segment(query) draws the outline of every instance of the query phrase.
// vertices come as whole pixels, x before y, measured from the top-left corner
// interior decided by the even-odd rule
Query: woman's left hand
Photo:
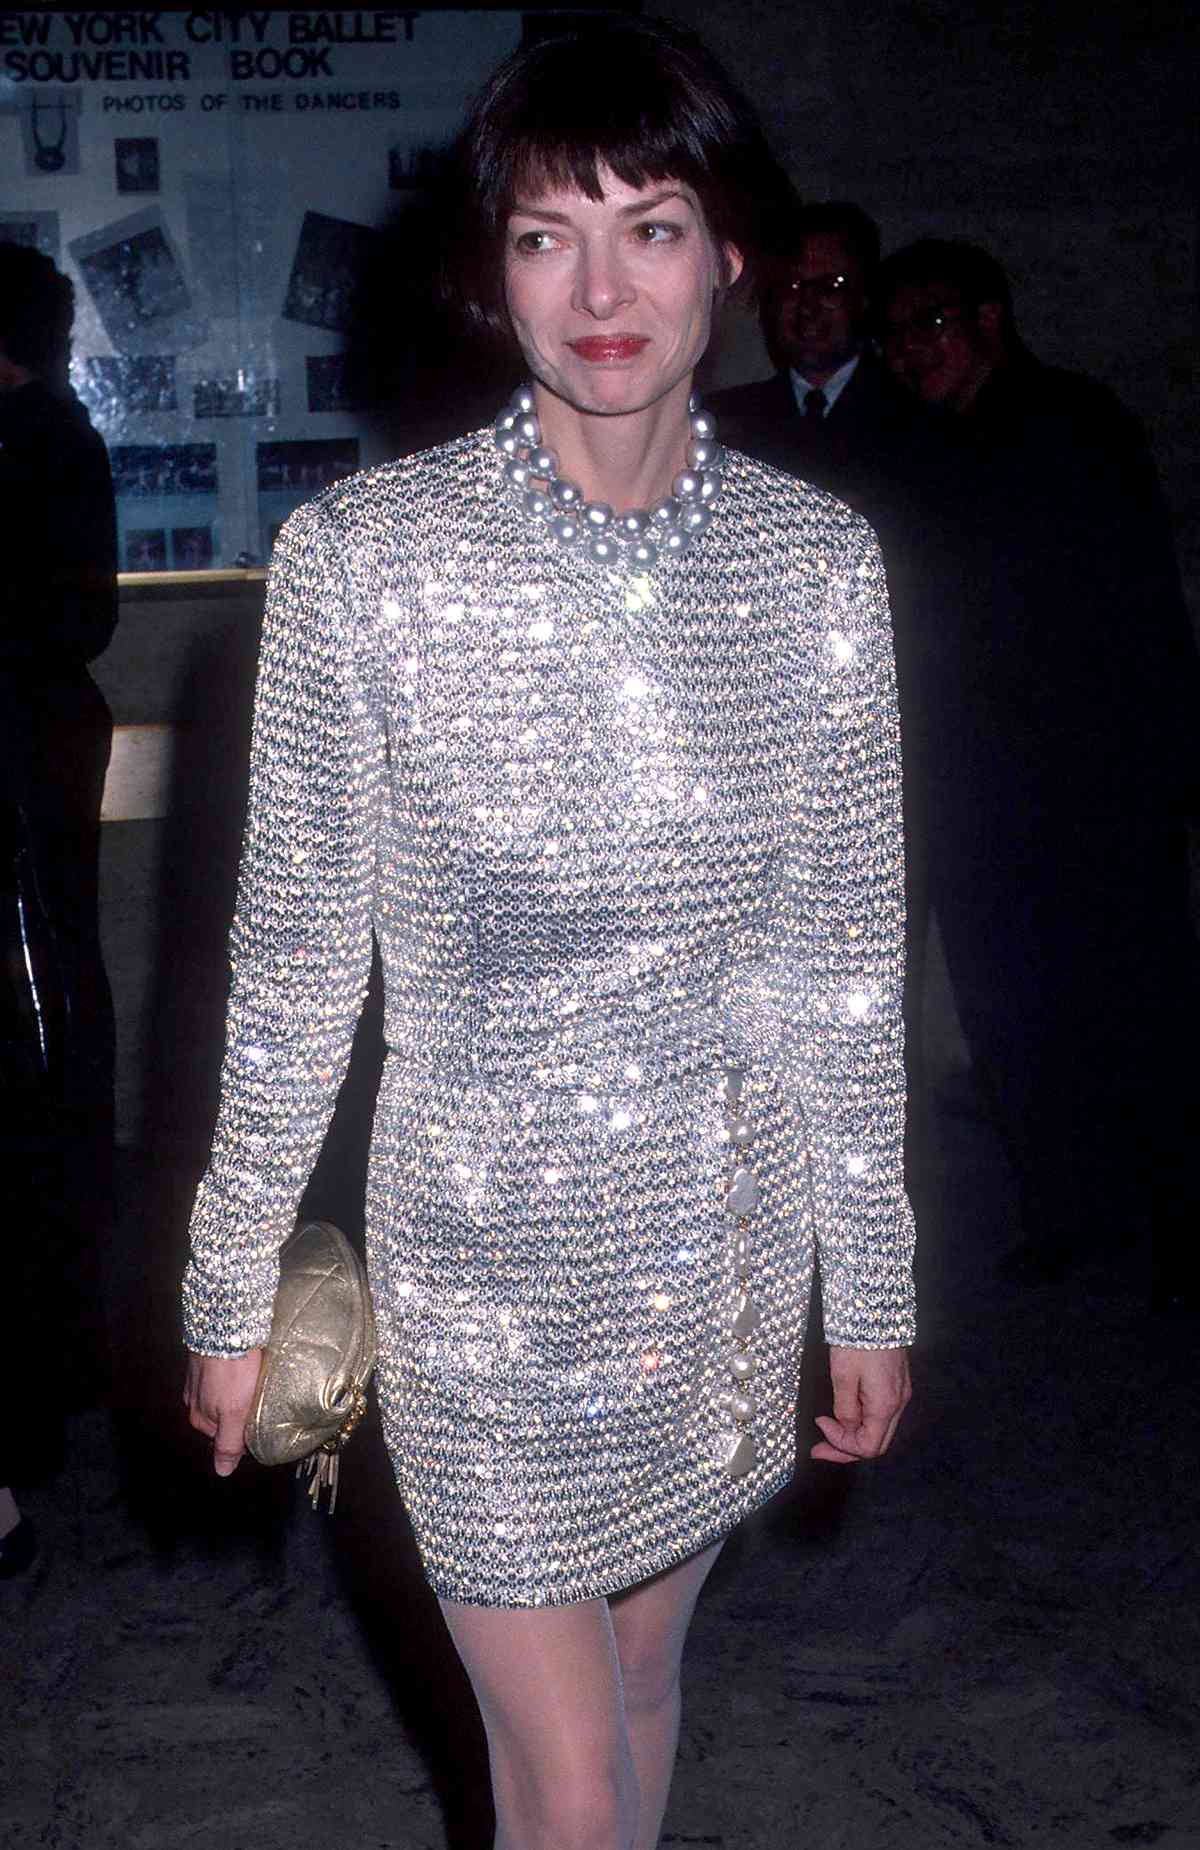
[[[830,1346],[830,1365],[834,1396],[834,1416],[817,1416],[816,1423],[825,1437],[811,1448],[812,1458],[846,1465],[882,1455],[889,1447],[902,1414],[912,1395],[907,1349],[864,1350]]]
[[[216,1474],[223,1477],[232,1474],[245,1451],[245,1427],[253,1404],[263,1351],[256,1348],[241,1355],[226,1357],[188,1354],[183,1400],[188,1410],[190,1425],[213,1440],[213,1463]]]

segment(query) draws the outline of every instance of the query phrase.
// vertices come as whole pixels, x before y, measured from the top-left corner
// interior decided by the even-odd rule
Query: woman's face
[[[742,268],[740,254],[728,246],[724,258],[709,233],[696,194],[685,184],[667,179],[632,188],[601,167],[602,198],[596,202],[573,190],[551,190],[518,199],[508,221],[505,242],[505,295],[513,327],[531,373],[547,389],[582,412],[617,414],[643,410],[689,379],[708,342],[717,289],[734,280]]]

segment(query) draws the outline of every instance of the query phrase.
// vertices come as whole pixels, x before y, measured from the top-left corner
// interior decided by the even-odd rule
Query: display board
[[[433,175],[474,88],[520,40],[527,17],[518,11],[98,11],[0,12],[0,238],[37,245],[74,278],[78,299],[72,377],[113,457],[124,570],[170,570],[262,562],[286,513],[331,480],[387,455],[387,441],[355,402],[345,366],[359,279],[381,228]]]

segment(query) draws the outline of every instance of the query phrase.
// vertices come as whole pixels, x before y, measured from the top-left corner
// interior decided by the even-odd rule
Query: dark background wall
[[[1019,323],[1040,357],[1100,375],[1147,421],[1175,516],[1195,613],[1200,607],[1200,493],[1196,484],[1197,230],[1196,95],[1199,41],[1194,7],[1155,0],[1107,0],[1090,7],[1053,0],[877,0],[877,4],[789,4],[787,0],[678,0],[651,9],[700,30],[749,91],[803,195],[859,200],[882,224],[885,251],[920,235],[967,236],[992,248],[1012,274]],[[722,379],[763,371],[746,330],[737,332],[719,358]]]

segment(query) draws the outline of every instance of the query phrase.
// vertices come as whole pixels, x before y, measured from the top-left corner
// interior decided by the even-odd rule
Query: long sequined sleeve
[[[370,908],[383,743],[361,683],[344,544],[319,506],[300,509],[281,532],[270,575],[255,708],[248,810],[230,949],[232,977],[218,1119],[210,1159],[192,1212],[190,1261],[183,1286],[186,1343],[197,1353],[234,1354],[263,1342],[269,1331],[281,1243],[290,1232],[301,1193],[331,1116],[367,984],[371,944]]]
[[[872,1349],[907,1344],[914,1335],[912,1268],[913,1222],[903,1186],[902,1161],[905,1087],[901,1006],[904,959],[904,898],[899,727],[891,631],[882,564],[873,534],[857,521],[858,536],[838,558],[828,578],[828,620],[807,692],[818,746],[788,881],[800,960],[791,1038],[807,1131],[824,1324],[829,1343]]]

